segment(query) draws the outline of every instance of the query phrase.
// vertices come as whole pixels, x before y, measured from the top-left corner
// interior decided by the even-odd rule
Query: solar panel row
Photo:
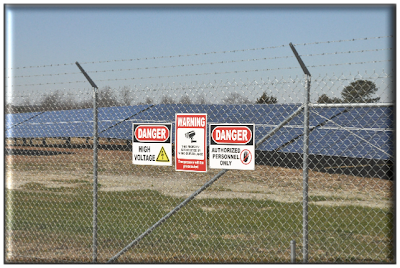
[[[6,114],[5,117],[5,129],[7,130],[20,124],[30,120],[43,112],[34,112],[32,113],[11,114]]]
[[[310,114],[310,154],[377,159],[390,159],[393,155],[393,107],[328,108],[312,108]],[[260,139],[286,118],[299,108],[301,104],[245,105],[224,105],[160,104],[155,105],[142,105],[119,107],[108,107],[100,108],[98,113],[99,123],[99,136],[105,138],[132,139],[132,123],[165,122],[174,123],[176,113],[207,113],[209,123],[256,123],[256,141]],[[93,109],[80,109],[76,110],[54,111],[20,114],[6,114],[6,138],[82,137],[91,137],[93,132]],[[258,150],[301,153],[303,148],[303,114],[301,113],[260,146]],[[175,134],[172,130],[172,138],[175,139]]]

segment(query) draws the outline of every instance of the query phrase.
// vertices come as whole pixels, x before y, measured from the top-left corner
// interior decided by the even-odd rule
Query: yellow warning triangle
[[[156,161],[161,162],[169,162],[169,159],[167,155],[163,146],[162,147],[160,151],[156,160]]]

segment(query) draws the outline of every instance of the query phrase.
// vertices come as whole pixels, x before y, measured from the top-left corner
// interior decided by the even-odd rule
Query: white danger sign
[[[132,133],[132,158],[133,164],[140,165],[147,165],[172,166],[172,155],[171,132],[172,124],[133,124]]]
[[[179,171],[207,172],[207,167],[206,138],[207,118],[207,114],[192,114],[188,113],[186,114],[176,114],[175,126],[176,130],[175,153],[175,169]]]
[[[209,152],[210,168],[219,169],[255,170],[255,149],[254,124],[210,124],[210,132],[209,136],[210,140]]]

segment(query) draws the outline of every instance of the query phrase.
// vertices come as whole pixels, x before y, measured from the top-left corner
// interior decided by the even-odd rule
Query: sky
[[[288,44],[293,43],[314,77],[344,73],[369,72],[389,73],[393,65],[388,60],[393,59],[394,39],[386,37],[395,34],[395,19],[392,6],[386,5],[182,5],[19,5],[5,5],[5,29],[6,101],[18,101],[18,96],[25,96],[34,92],[40,95],[53,90],[75,91],[91,89],[74,63],[78,61],[100,88],[106,86],[117,87],[140,85],[157,85],[185,83],[228,81],[246,79],[261,81],[268,80],[277,76],[287,79],[303,74]],[[314,99],[324,92],[313,92]],[[387,92],[379,92],[388,100]],[[364,62],[355,66],[346,63]],[[222,61],[229,61],[224,64],[214,64]]]

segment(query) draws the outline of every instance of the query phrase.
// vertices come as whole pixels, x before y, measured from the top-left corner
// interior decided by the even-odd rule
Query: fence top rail
[[[309,106],[312,107],[319,107],[323,108],[328,107],[351,107],[349,108],[358,107],[387,107],[394,106],[394,103],[328,103],[330,104],[324,103],[310,103]]]

